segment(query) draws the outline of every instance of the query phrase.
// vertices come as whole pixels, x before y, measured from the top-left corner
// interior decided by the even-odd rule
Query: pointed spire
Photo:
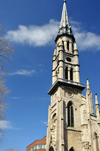
[[[58,38],[63,35],[68,36],[68,35],[73,39],[73,43],[75,40],[74,35],[72,33],[71,26],[69,25],[69,21],[68,17],[66,4],[66,0],[64,0],[63,3],[63,7],[61,20],[59,29],[56,39],[55,37],[55,42],[57,42]]]
[[[97,93],[95,93],[95,105],[99,105],[97,95]]]
[[[69,23],[67,11],[66,4],[66,0],[64,0],[63,4],[64,2],[63,7],[62,15],[61,19],[60,28],[65,27],[66,27],[66,24],[69,28]]]
[[[87,77],[87,89],[90,89],[89,81]]]

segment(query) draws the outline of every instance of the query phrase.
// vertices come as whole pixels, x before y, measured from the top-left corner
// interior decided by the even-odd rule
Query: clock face
[[[71,58],[68,57],[65,59],[69,62],[71,62]]]

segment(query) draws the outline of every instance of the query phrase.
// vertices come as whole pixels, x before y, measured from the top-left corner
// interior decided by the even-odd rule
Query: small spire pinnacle
[[[95,105],[99,105],[97,95],[97,93],[95,93]]]
[[[87,89],[90,89],[89,81],[87,77]]]

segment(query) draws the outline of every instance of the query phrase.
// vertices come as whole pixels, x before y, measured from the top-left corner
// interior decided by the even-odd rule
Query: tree
[[[13,50],[14,52],[13,48],[6,37],[3,36],[3,28],[1,24],[0,26],[0,121],[4,120],[5,119],[5,115],[4,114],[6,105],[5,104],[5,97],[8,92],[8,91],[5,85],[4,74],[6,70],[5,69],[4,64],[5,62],[10,60],[12,55]],[[1,139],[3,135],[2,131],[3,133],[3,129],[1,125],[0,127],[0,139]]]

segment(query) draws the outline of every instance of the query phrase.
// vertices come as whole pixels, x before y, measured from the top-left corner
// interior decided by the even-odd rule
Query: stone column
[[[70,80],[70,67],[68,67],[68,80]]]
[[[57,50],[56,49],[58,48],[55,48],[53,57],[53,61],[51,62],[53,62],[52,69],[52,84],[56,81],[57,77],[56,76],[55,69],[57,65],[57,61],[55,60],[56,58],[56,54]]]
[[[62,150],[61,148],[62,151],[64,150],[64,120],[63,109],[64,111],[63,103],[63,99],[61,102],[61,144],[62,148],[61,146]]]
[[[72,42],[69,42],[69,50],[72,54]]]
[[[55,69],[57,65],[57,61],[55,60],[53,60],[53,64],[52,77],[52,85],[57,79],[56,73]]]
[[[76,81],[76,75],[75,68],[73,68],[73,81]]]
[[[57,118],[58,116],[57,125],[57,129],[58,127],[57,134],[57,151],[61,151],[61,125],[60,127],[61,123],[61,118],[60,114],[61,116],[60,110],[61,112],[61,103],[59,99],[58,104],[58,112],[57,110],[58,113]]]
[[[95,93],[95,104],[97,117],[98,121],[100,119],[99,110],[99,103],[98,102],[97,93]]]
[[[76,68],[75,66],[76,76],[76,82],[79,82],[80,84],[80,77],[79,64],[78,53],[78,49],[77,48],[76,41],[74,45],[74,50],[75,60]]]
[[[65,52],[69,51],[67,49],[67,41],[64,41],[64,44]]]
[[[48,111],[49,109],[48,114],[49,112],[48,117],[48,122],[47,129],[47,133],[46,146],[46,151],[49,151],[49,147],[50,139],[51,131],[50,133],[51,121],[51,106],[49,106],[49,107]]]
[[[59,78],[63,78],[62,79],[64,78],[63,74],[64,76],[64,69],[63,56],[63,50],[60,50],[59,53]]]
[[[57,114],[56,112],[57,115],[56,116],[57,120],[56,121],[55,134],[55,142],[56,140],[55,145],[55,151],[58,151],[58,144],[57,146],[58,142],[58,130],[59,132],[58,125],[58,113],[59,109],[58,111],[59,106],[59,102],[57,100]],[[57,99],[57,98],[56,97],[56,99]]]
[[[76,66],[76,82],[79,82],[80,84],[80,75],[79,66]]]
[[[100,123],[98,123],[98,134],[99,138],[98,136],[98,141],[99,151],[100,149]]]

